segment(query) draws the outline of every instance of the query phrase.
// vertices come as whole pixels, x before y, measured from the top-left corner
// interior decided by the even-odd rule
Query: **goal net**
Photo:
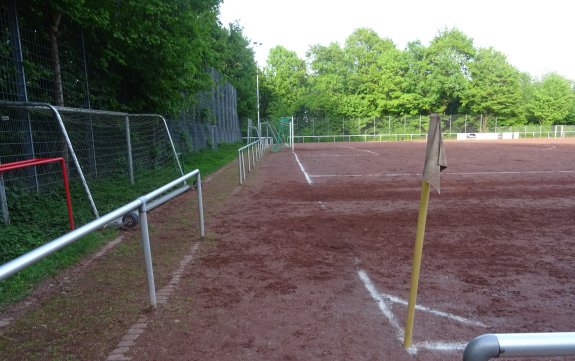
[[[183,172],[167,126],[164,118],[158,115],[143,114],[139,115],[115,112],[99,111],[72,108],[52,107],[46,104],[22,103],[0,103],[0,163],[6,163],[36,158],[64,157],[69,171],[71,192],[75,210],[89,207],[94,217],[103,214],[131,201],[137,196],[147,193],[180,176]],[[4,189],[5,196],[0,202],[11,204],[10,198],[16,194],[29,193],[51,194],[61,188],[62,176],[57,166],[44,166],[8,172],[0,179],[0,187]]]

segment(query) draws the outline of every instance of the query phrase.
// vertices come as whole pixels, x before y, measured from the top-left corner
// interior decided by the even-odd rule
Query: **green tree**
[[[573,107],[575,100],[575,95],[573,91],[573,83],[565,78],[555,73],[550,73],[543,77],[542,80],[534,84],[533,97],[529,107],[534,117],[539,121],[541,125],[545,125],[558,124],[566,120]]]
[[[421,92],[425,101],[422,105],[426,111],[457,113],[461,104],[461,100],[466,92],[470,76],[469,71],[469,62],[475,57],[476,51],[473,45],[473,40],[457,29],[441,31],[431,42],[425,53],[425,61],[426,65],[424,71],[425,76]]]
[[[404,75],[405,83],[405,89],[402,95],[402,107],[397,114],[422,114],[430,111],[432,101],[428,98],[430,94],[426,82],[426,78],[428,74],[427,68],[428,68],[425,57],[426,55],[426,48],[419,41],[408,42],[407,48],[402,53],[402,71]]]
[[[311,74],[309,78],[309,90],[304,99],[303,104],[313,112],[320,112],[332,116],[338,116],[342,111],[342,100],[347,86],[348,76],[345,65],[344,53],[338,43],[332,43],[328,46],[314,45],[308,51],[306,55],[307,57]]]
[[[502,116],[508,118],[516,114],[515,110],[522,98],[522,91],[520,77],[520,73],[512,66],[507,61],[506,56],[490,48],[479,50],[476,58],[472,61],[468,62],[470,81],[462,103],[468,106],[471,112],[483,114],[481,127],[481,131],[487,131],[487,125],[491,116]]]
[[[231,23],[227,29],[221,29],[221,33],[219,36],[221,43],[216,53],[221,56],[220,63],[217,67],[227,78],[235,88],[237,92],[238,103],[237,108],[239,117],[256,119],[257,115],[256,82],[256,75],[259,70],[254,59],[254,52],[249,41],[243,33],[243,28],[237,23]]]
[[[382,75],[384,71],[383,67],[388,65],[381,58],[383,54],[396,48],[391,40],[380,38],[378,34],[371,29],[363,28],[359,28],[354,31],[346,40],[344,51],[345,57],[345,64],[347,68],[348,76],[347,89],[345,89],[345,97],[343,98],[344,114],[348,116],[362,118],[371,118],[381,113],[381,108],[385,106],[380,98],[380,87],[388,85],[383,85]]]
[[[267,99],[270,115],[274,117],[284,116],[293,114],[297,111],[300,104],[302,96],[306,93],[307,75],[305,62],[298,57],[296,53],[281,46],[277,46],[270,50],[267,61],[267,65],[264,69],[264,78],[261,86],[267,88],[271,98]]]

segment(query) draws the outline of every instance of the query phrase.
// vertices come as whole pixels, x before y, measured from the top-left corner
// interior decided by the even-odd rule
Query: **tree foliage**
[[[475,48],[472,39],[457,29],[444,29],[426,46],[418,41],[410,42],[402,51],[389,39],[381,38],[373,29],[359,28],[349,35],[344,44],[332,43],[326,46],[317,44],[310,47],[304,60],[298,59],[296,53],[279,46],[270,51],[264,82],[266,96],[274,105],[266,110],[265,116],[288,115],[315,115],[353,118],[368,125],[375,118],[398,115],[416,115],[434,112],[453,114],[463,112],[480,114],[486,125],[491,116],[501,118],[501,125],[523,124],[527,122],[560,123],[569,122],[575,112],[573,82],[556,75],[549,75],[541,81],[534,81],[529,75],[520,72],[508,62],[504,54],[491,48]]]
[[[532,100],[530,104],[530,108],[533,114],[542,125],[549,124],[555,124],[564,119],[572,111],[575,100],[575,95],[573,91],[573,84],[557,74],[551,73],[546,76],[540,81],[535,84]]]
[[[478,53],[475,59],[469,63],[469,74],[470,78],[466,92],[463,97],[463,104],[469,104],[469,110],[473,113],[480,114],[484,114],[485,123],[487,123],[488,118],[493,115],[497,115],[507,117],[517,116],[520,102],[522,98],[522,90],[520,77],[520,73],[508,63],[505,56],[501,53],[491,49],[479,49]]]
[[[267,61],[267,65],[264,69],[265,79],[264,87],[265,85],[273,96],[268,101],[269,112],[277,116],[288,115],[292,114],[298,109],[299,101],[305,92],[307,80],[306,63],[298,57],[296,53],[281,46],[277,46],[271,49]]]
[[[18,10],[23,21],[22,26],[46,37],[52,30],[57,45],[69,52],[76,48],[76,54],[71,54],[71,59],[82,59],[77,40],[82,36],[85,44],[88,67],[91,71],[90,87],[99,107],[175,115],[181,108],[192,106],[197,92],[211,87],[210,68],[215,68],[224,74],[237,89],[240,116],[248,116],[255,111],[255,79],[256,67],[249,40],[243,35],[243,29],[236,23],[224,28],[217,19],[220,0],[18,0]],[[72,96],[69,92],[64,95],[64,104],[70,103],[67,97]],[[58,27],[54,28],[56,17],[59,17]],[[69,61],[66,66],[79,66]]]

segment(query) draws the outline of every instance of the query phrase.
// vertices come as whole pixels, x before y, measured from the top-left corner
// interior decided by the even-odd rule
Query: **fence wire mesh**
[[[390,115],[385,117],[355,118],[340,117],[336,118],[324,117],[294,117],[295,131],[295,137],[300,141],[313,138],[317,141],[379,140],[410,140],[425,139],[429,124],[429,117],[422,115],[406,115],[394,116]],[[527,125],[509,126],[510,120],[494,116],[489,117],[482,114],[473,115],[467,114],[456,114],[452,115],[441,115],[442,130],[446,138],[455,138],[457,133],[502,132],[518,132],[523,137],[575,137],[575,125],[539,125],[533,124]]]
[[[92,111],[70,108],[58,108],[65,129],[64,133],[54,115],[48,107],[39,106],[14,108],[0,103],[0,113],[2,117],[0,124],[0,162],[3,164],[35,158],[50,158],[61,157],[65,159],[68,166],[73,194],[76,205],[85,208],[89,206],[87,196],[82,188],[82,174],[89,188],[99,212],[106,212],[132,200],[133,194],[147,193],[183,174],[171,141],[166,124],[162,117],[157,115],[135,115],[120,113]],[[8,199],[15,194],[31,193],[46,194],[62,193],[62,173],[57,163],[4,172],[2,181],[2,185]],[[109,199],[110,187],[114,188],[116,194],[113,199]],[[67,147],[66,136],[73,148]],[[127,192],[116,192],[125,188]]]

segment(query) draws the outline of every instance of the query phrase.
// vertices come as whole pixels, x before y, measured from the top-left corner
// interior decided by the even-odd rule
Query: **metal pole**
[[[130,184],[134,184],[134,175],[133,164],[132,149],[130,131],[129,119],[129,115],[125,115],[125,133],[127,148],[128,171]]]
[[[239,170],[240,186],[242,183],[242,154],[241,150],[238,150],[238,164]]]
[[[201,175],[199,172],[196,179],[197,180],[198,204],[199,220],[200,224],[200,235],[203,239],[205,235],[204,221],[203,204],[202,186]]]
[[[251,165],[250,150],[250,146],[247,147],[247,152],[248,168],[248,172],[251,172]]]
[[[7,202],[7,200],[3,175],[0,171],[0,206],[2,210],[3,221],[5,225],[11,224],[10,223],[9,212]]]
[[[18,17],[18,13],[15,0],[11,0],[8,5],[8,11],[9,33],[13,60],[16,72],[16,84],[17,100],[20,102],[28,102],[27,86],[21,41],[20,31]],[[30,158],[36,158],[30,115],[28,111],[21,111],[19,116],[22,120],[26,120],[26,125],[23,125],[22,131],[25,132],[25,142],[23,146],[24,153],[28,154]],[[27,170],[32,184],[39,192],[38,172],[35,166]]]
[[[315,118],[312,118],[312,136],[315,137]]]
[[[421,129],[422,131],[421,127],[422,121],[421,115],[419,115],[419,132],[421,135]]]
[[[140,199],[142,204],[139,208],[139,219],[141,227],[142,243],[143,248],[147,279],[148,288],[151,306],[154,308],[157,306],[157,301],[156,297],[154,277],[150,243],[148,228],[147,215],[147,210],[146,197],[141,197]]]
[[[407,135],[406,128],[406,116],[404,116],[404,138],[406,133]]]
[[[245,165],[244,152],[242,151],[241,159],[242,167],[243,173],[242,171],[243,177],[243,179],[246,179]]]
[[[69,137],[62,119],[58,110],[50,104],[42,105],[48,107],[52,111],[55,116],[57,120],[69,150],[72,156],[73,161],[86,193],[91,206],[93,212],[97,219],[99,218],[99,214],[89,188],[81,167]]]
[[[294,118],[292,115],[292,120],[290,124],[291,132],[291,148],[292,152],[293,152],[295,148],[294,131]]]
[[[260,103],[259,84],[259,69],[257,69],[256,72],[256,80],[257,100],[257,121],[258,137],[261,137],[261,130],[260,111]]]

